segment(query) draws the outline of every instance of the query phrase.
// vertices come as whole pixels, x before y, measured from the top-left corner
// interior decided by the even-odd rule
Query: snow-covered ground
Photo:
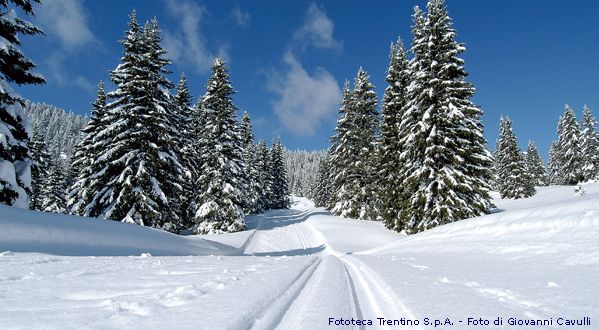
[[[522,320],[552,319],[553,326],[526,327],[536,329],[561,328],[559,318],[578,319],[590,317],[593,325],[573,327],[577,329],[597,329],[599,322],[599,183],[585,185],[586,196],[575,195],[572,187],[541,187],[537,196],[524,200],[511,201],[495,200],[498,212],[482,217],[461,221],[409,237],[386,230],[380,223],[344,219],[332,216],[304,199],[296,199],[292,210],[277,210],[246,218],[250,229],[241,233],[201,237],[182,237],[138,226],[59,215],[43,214],[0,206],[0,329],[112,329],[135,328],[158,329],[300,329],[357,328],[433,329],[433,325],[425,325],[425,318],[451,321],[455,325],[436,328],[445,329],[523,328],[507,324],[510,317]],[[329,326],[330,319],[372,320],[373,326]],[[419,321],[418,326],[381,326],[377,318]],[[468,326],[468,317],[490,319],[491,326]],[[504,319],[502,327],[491,325],[498,316]]]

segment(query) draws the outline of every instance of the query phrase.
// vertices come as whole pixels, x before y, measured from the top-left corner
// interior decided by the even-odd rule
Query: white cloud
[[[334,38],[333,34],[334,30],[334,23],[326,14],[323,7],[319,6],[314,3],[310,3],[303,25],[295,32],[294,37],[295,41],[299,42],[300,46],[304,48],[308,46],[312,46],[317,48],[338,50],[342,48],[342,43]]]
[[[312,76],[308,73],[294,55],[289,51],[282,57],[286,67],[283,73],[272,73],[267,85],[268,89],[277,96],[272,102],[273,109],[279,119],[288,130],[300,136],[309,136],[314,135],[322,121],[333,117],[338,107],[341,95],[340,88],[335,78],[327,71],[319,67]]]
[[[70,51],[87,46],[92,43],[96,42],[96,38],[89,28],[85,11],[80,0],[54,0],[45,2],[37,10],[37,17],[43,29],[47,34],[56,36],[60,41],[61,45],[65,51]]]
[[[67,87],[72,86],[77,87],[91,94],[95,92],[96,87],[85,77],[79,74],[69,72],[69,71],[64,64],[67,59],[67,55],[64,53],[55,53],[48,56],[45,63],[50,75],[51,79],[61,87]]]
[[[249,13],[242,11],[238,4],[231,10],[231,15],[235,21],[237,25],[244,28],[249,27],[250,23],[251,16]]]
[[[72,71],[68,65],[66,65],[71,57],[78,56],[82,56],[81,52],[88,52],[91,47],[98,47],[99,42],[95,35],[91,31],[82,0],[54,0],[45,2],[36,9],[36,23],[40,25],[52,43],[58,45],[47,53],[44,60],[44,65],[40,68],[47,73],[47,79],[56,83],[61,87],[65,88],[70,87],[77,87],[89,93],[93,93],[96,87],[85,77]]]
[[[202,34],[200,27],[203,18],[206,12],[205,7],[197,3],[190,1],[185,1],[165,0],[166,8],[169,13],[178,23],[178,31],[164,31],[164,46],[167,51],[169,56],[173,61],[187,65],[192,66],[192,70],[199,72],[203,72],[207,71],[216,56],[227,57],[227,48],[222,46],[215,52],[210,51],[206,46],[205,38]]]

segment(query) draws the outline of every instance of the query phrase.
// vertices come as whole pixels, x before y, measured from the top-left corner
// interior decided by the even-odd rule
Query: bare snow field
[[[578,319],[590,317],[593,325],[574,327],[578,329],[598,329],[599,317],[599,183],[584,185],[585,195],[574,194],[574,187],[557,186],[540,188],[537,195],[523,200],[495,200],[496,213],[445,225],[410,237],[389,231],[377,222],[341,219],[313,206],[309,200],[297,198],[291,210],[274,210],[265,214],[247,217],[249,231],[215,236],[183,237],[133,225],[54,214],[47,214],[0,206],[0,329],[310,329],[357,328],[432,329],[423,319],[450,319],[455,325],[438,329],[519,329],[523,326],[508,326],[508,317],[524,320],[553,319],[553,326],[526,327],[534,329],[569,328],[557,324],[557,318]],[[329,326],[329,319],[373,320],[374,326]],[[493,320],[501,316],[505,322],[500,326],[466,326],[468,317]],[[419,324],[410,326],[385,326],[378,324],[377,318],[418,320]]]

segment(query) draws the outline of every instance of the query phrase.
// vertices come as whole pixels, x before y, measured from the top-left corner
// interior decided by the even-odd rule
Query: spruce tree
[[[212,75],[207,84],[207,90],[202,99],[202,111],[205,116],[205,125],[203,133],[199,140],[199,147],[202,152],[200,159],[200,174],[196,185],[199,189],[198,202],[199,206],[195,216],[194,232],[203,234],[212,233],[234,232],[246,229],[243,217],[243,184],[245,180],[244,175],[243,150],[236,118],[236,108],[232,101],[232,95],[234,91],[231,84],[227,67],[222,59],[217,58],[212,65]]]
[[[177,115],[174,119],[178,124],[180,134],[179,139],[178,153],[181,163],[184,168],[184,179],[182,183],[183,192],[180,199],[181,203],[179,229],[185,229],[190,228],[193,224],[194,213],[197,208],[195,201],[196,190],[194,183],[198,175],[197,170],[198,168],[196,151],[194,147],[195,141],[197,135],[192,122],[193,118],[192,98],[188,86],[186,76],[182,73],[176,88],[176,93],[174,97],[174,104],[177,110]]]
[[[284,149],[279,137],[273,144],[270,154],[271,168],[271,174],[272,180],[271,187],[272,195],[271,208],[276,209],[284,209],[289,208],[291,204],[290,197],[289,185],[287,181],[287,176],[283,156]]]
[[[390,62],[386,78],[388,85],[384,93],[381,113],[380,134],[380,140],[378,146],[378,180],[377,184],[378,196],[381,206],[380,215],[387,228],[400,231],[404,228],[399,221],[399,207],[401,203],[401,183],[399,179],[398,170],[401,166],[400,161],[402,149],[399,142],[400,136],[400,119],[407,102],[407,88],[410,81],[407,56],[400,38],[398,38],[397,43],[391,45]]]
[[[594,117],[589,107],[585,105],[583,109],[583,114],[581,140],[581,147],[580,145],[582,161],[582,176],[584,181],[599,179],[599,133],[597,130],[597,121]]]
[[[247,213],[257,213],[262,211],[259,201],[260,197],[262,194],[262,188],[259,179],[259,171],[257,167],[257,161],[256,148],[254,141],[253,130],[250,117],[248,113],[244,112],[241,118],[240,129],[240,134],[243,151],[243,158],[245,166],[244,199],[244,211]]]
[[[558,139],[556,148],[559,165],[558,172],[559,184],[568,185],[574,185],[583,180],[582,169],[583,164],[581,156],[581,149],[580,128],[573,110],[566,104],[564,113],[560,118],[557,129],[558,135]]]
[[[177,110],[168,91],[173,86],[163,75],[169,72],[164,68],[170,62],[163,57],[165,53],[161,46],[158,25],[155,19],[143,28],[137,23],[135,12],[132,12],[129,29],[121,43],[125,46],[121,64],[109,76],[118,89],[108,94],[112,101],[106,105],[106,127],[96,134],[96,139],[110,146],[99,154],[96,160],[99,169],[93,176],[91,187],[101,187],[94,194],[88,208],[92,206],[91,216],[104,216],[110,219],[174,231],[178,229],[180,196],[182,191],[181,181],[184,170],[175,151],[179,143],[179,138]]]
[[[549,149],[548,158],[548,163],[547,168],[549,184],[552,185],[558,185],[561,181],[559,177],[559,166],[560,168],[558,153],[557,141],[552,141]]]
[[[43,189],[43,196],[42,209],[44,212],[63,213],[67,213],[66,202],[66,191],[64,171],[61,167],[58,161],[54,160],[51,163],[47,181],[45,186]]]
[[[267,146],[265,141],[261,140],[258,144],[256,148],[256,167],[258,171],[259,181],[261,186],[260,191],[258,206],[261,210],[266,210],[271,208],[273,203],[272,202],[273,197],[272,188],[272,184],[273,180],[272,176],[272,172],[270,168],[270,153]]]
[[[0,204],[10,205],[26,209],[30,203],[28,195],[31,191],[31,160],[29,150],[29,140],[32,136],[30,123],[23,109],[24,101],[10,88],[9,83],[20,85],[27,84],[42,84],[46,81],[39,75],[32,72],[35,66],[20,50],[21,42],[18,35],[31,36],[43,34],[41,30],[29,22],[17,17],[15,9],[19,9],[26,15],[34,16],[32,4],[40,2],[37,0],[6,0],[0,2],[0,34],[2,47],[0,47]]]
[[[429,0],[426,20],[417,8],[415,13],[414,38],[412,50],[414,57],[411,62],[412,81],[408,89],[409,99],[400,127],[404,134],[401,142],[404,149],[402,163],[407,165],[400,170],[400,177],[405,177],[403,194],[405,201],[402,206],[400,220],[407,224],[406,232],[412,233],[455,221],[484,214],[491,208],[489,189],[491,156],[486,148],[481,117],[482,111],[471,102],[475,90],[471,84],[465,81],[467,74],[464,68],[464,61],[457,56],[465,51],[464,46],[456,42],[456,35],[443,0]]]
[[[30,209],[39,211],[43,210],[42,205],[44,193],[44,187],[46,186],[49,175],[48,171],[51,157],[47,150],[47,147],[40,134],[34,133],[33,138],[30,144],[30,150],[33,162],[31,166],[31,179],[32,177],[31,192],[29,206]]]
[[[72,169],[76,175],[73,184],[69,186],[67,196],[67,207],[70,213],[77,215],[88,216],[96,210],[90,203],[95,191],[105,188],[96,185],[92,185],[92,178],[99,169],[95,159],[109,146],[110,141],[102,140],[96,138],[97,134],[103,130],[108,124],[105,117],[107,99],[104,87],[104,83],[101,80],[98,85],[98,89],[96,98],[92,103],[90,119],[86,126],[82,130],[84,136],[75,149],[71,166]]]
[[[509,118],[505,119],[501,118],[500,125],[500,132],[497,144],[496,153],[496,172],[499,179],[500,177],[499,191],[501,198],[516,199],[530,197],[536,193],[532,179],[526,167],[524,158],[517,145],[516,137],[512,129],[512,124]]]
[[[547,171],[536,146],[533,141],[529,140],[526,154],[525,159],[525,168],[532,181],[532,184],[536,186],[546,186],[550,183],[547,175]]]
[[[377,101],[373,86],[370,82],[366,72],[360,68],[354,82],[354,88],[351,94],[346,92],[344,96],[341,113],[344,113],[339,124],[347,126],[340,137],[334,155],[335,166],[343,169],[347,176],[343,177],[341,172],[337,173],[335,181],[342,183],[336,192],[332,212],[338,215],[350,218],[363,219],[370,219],[376,216],[377,212],[375,203],[374,188],[376,172],[375,165],[375,151],[378,122]]]
[[[332,186],[331,182],[332,170],[328,154],[320,162],[318,168],[317,176],[312,189],[313,193],[312,197],[316,207],[329,207],[332,196]]]

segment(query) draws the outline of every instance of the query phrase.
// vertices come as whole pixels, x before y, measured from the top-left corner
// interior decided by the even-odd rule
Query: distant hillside
[[[67,167],[75,145],[81,140],[81,130],[89,120],[88,116],[79,115],[48,104],[26,101],[26,105],[25,110],[32,124],[34,133],[40,134],[47,145],[48,150],[53,159],[63,159],[63,167]]]

